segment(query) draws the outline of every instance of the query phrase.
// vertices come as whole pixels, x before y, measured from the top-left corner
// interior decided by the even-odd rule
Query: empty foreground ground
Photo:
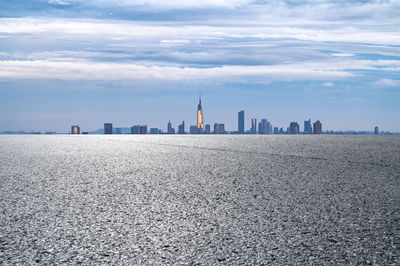
[[[400,264],[400,137],[396,136],[142,136],[118,135],[104,136],[0,136],[0,264],[91,264],[113,263],[118,264],[292,264]]]

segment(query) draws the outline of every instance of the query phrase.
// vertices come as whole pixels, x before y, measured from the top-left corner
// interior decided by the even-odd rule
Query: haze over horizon
[[[237,112],[245,109],[245,128],[249,130],[251,118],[267,118],[275,126],[286,128],[291,121],[298,121],[302,128],[304,119],[319,120],[323,123],[323,130],[373,130],[374,125],[385,131],[400,132],[400,1],[323,1],[201,0],[197,1],[123,0],[18,0],[0,2],[0,130],[29,130],[67,132],[72,124],[79,124],[84,132],[102,128],[104,122],[111,122],[117,127],[129,127],[136,124],[143,124],[164,129],[170,119],[175,129],[183,119],[188,127],[195,124],[198,93],[202,93],[205,124],[225,123],[226,129],[232,131],[237,129]]]

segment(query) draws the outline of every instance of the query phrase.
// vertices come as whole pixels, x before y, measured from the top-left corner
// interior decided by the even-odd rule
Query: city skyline
[[[304,126],[302,131],[299,122],[291,122],[287,128],[275,126],[266,118],[259,119],[261,120],[257,125],[257,118],[251,118],[250,124],[251,124],[250,128],[246,129],[244,121],[245,121],[245,110],[238,111],[237,126],[237,130],[226,130],[225,123],[215,122],[213,128],[212,132],[210,123],[204,123],[204,110],[201,101],[201,94],[200,94],[196,112],[197,117],[196,124],[189,126],[188,131],[185,127],[185,121],[178,125],[177,130],[176,131],[169,119],[168,122],[166,132],[161,128],[148,127],[147,125],[135,125],[131,127],[129,132],[126,131],[127,127],[113,127],[113,123],[104,123],[104,129],[102,132],[98,130],[94,132],[90,134],[287,134],[291,135],[296,134],[333,134],[342,133],[344,132],[328,130],[323,131],[322,123],[318,119],[314,122],[309,119],[304,121]],[[81,134],[79,125],[72,125],[71,128],[70,134]],[[386,131],[380,131],[378,126],[375,126],[372,132],[376,135],[382,134],[393,133]],[[361,131],[363,135],[372,131]],[[82,132],[82,134],[88,134],[87,130],[86,132]],[[354,130],[352,133],[356,133]]]
[[[110,122],[104,124],[104,129],[102,130],[81,131],[79,124],[71,125],[71,131],[67,132],[46,131],[49,133],[86,134],[90,132],[92,134],[227,134],[310,134],[338,133],[343,132],[351,133],[362,132],[366,133],[370,132],[374,132],[374,134],[399,133],[381,130],[380,131],[379,126],[374,126],[373,130],[363,130],[359,131],[353,130],[343,131],[330,129],[323,131],[322,128],[322,124],[319,119],[314,122],[312,122],[310,118],[304,121],[304,126],[301,131],[300,125],[297,121],[293,122],[292,120],[286,129],[285,126],[272,124],[267,118],[262,118],[258,120],[260,121],[257,125],[257,118],[251,118],[249,122],[250,127],[246,128],[245,110],[238,111],[237,122],[237,126],[236,130],[232,129],[227,129],[224,122],[212,122],[204,123],[204,109],[201,102],[201,94],[200,94],[196,112],[196,122],[193,126],[189,124],[189,128],[186,129],[184,120],[175,128],[169,119],[165,130],[161,127],[150,127],[147,125],[120,126],[116,127]],[[32,131],[32,133],[41,133],[41,131]],[[212,124],[214,124],[213,131],[211,131]],[[125,131],[130,128],[129,132]],[[11,132],[9,131],[1,131],[4,132]]]
[[[335,130],[368,130],[377,125],[384,131],[400,132],[400,20],[399,15],[400,5],[398,1],[280,1],[234,0],[229,1],[141,1],[27,0],[23,1],[1,1],[0,7],[0,131],[15,130],[66,131],[65,125],[81,124],[92,130],[108,120],[121,125],[149,123],[149,127],[165,127],[165,120],[176,125],[182,121],[196,121],[196,114],[189,112],[200,91],[207,102],[205,121],[224,121],[226,128],[236,128],[238,111],[243,110],[254,117],[270,119],[272,124],[287,125],[294,120],[302,125],[305,119],[324,121],[324,128]],[[245,119],[245,127],[250,128],[249,120]]]

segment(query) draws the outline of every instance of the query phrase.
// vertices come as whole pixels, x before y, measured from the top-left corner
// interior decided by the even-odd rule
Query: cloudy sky
[[[127,127],[138,123],[165,129],[169,119],[175,128],[184,119],[187,125],[195,124],[198,93],[202,94],[206,123],[224,122],[228,130],[237,130],[237,112],[245,109],[247,129],[251,118],[267,118],[275,126],[286,128],[291,121],[299,121],[302,130],[304,119],[322,120],[324,130],[372,130],[376,124],[383,130],[400,131],[400,0],[363,0],[355,1],[333,0],[284,1],[250,0],[192,0],[178,1],[156,0],[14,0],[0,2],[0,130],[33,130],[67,132],[72,124],[79,124],[84,132],[102,128],[104,122],[113,122],[114,126]]]

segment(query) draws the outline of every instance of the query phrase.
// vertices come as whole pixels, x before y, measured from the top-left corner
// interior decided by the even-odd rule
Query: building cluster
[[[257,119],[252,117],[251,122],[251,126],[250,130],[245,133],[254,134],[302,134],[322,134],[322,124],[319,120],[311,125],[311,120],[304,121],[304,130],[302,133],[300,130],[300,125],[296,122],[291,122],[285,131],[282,126],[281,128],[275,127],[266,119],[262,119],[257,125]],[[239,118],[239,121],[238,134],[243,134],[241,130],[242,126]],[[239,112],[239,117],[241,112]]]
[[[197,109],[197,121],[196,125],[191,125],[189,128],[189,132],[186,132],[185,127],[185,122],[183,121],[178,127],[177,133],[169,120],[167,126],[167,131],[165,132],[158,128],[151,128],[148,130],[147,125],[135,125],[131,127],[129,132],[129,128],[113,128],[112,123],[104,123],[104,134],[173,134],[220,134],[232,133],[237,134],[322,134],[322,123],[318,120],[312,124],[311,119],[304,121],[304,128],[301,132],[299,123],[295,122],[290,123],[286,130],[282,127],[281,128],[275,127],[266,119],[262,119],[258,124],[256,118],[251,118],[251,127],[247,132],[245,129],[245,111],[242,110],[238,112],[238,130],[233,132],[226,132],[224,123],[215,123],[212,129],[210,124],[204,124],[204,111],[200,97]],[[71,134],[80,134],[80,127],[77,125],[71,125]],[[379,135],[379,128],[375,127],[374,133]],[[81,134],[88,134],[86,131]]]
[[[195,125],[191,125],[189,129],[189,133],[192,134],[224,134],[226,133],[225,129],[225,125],[222,123],[215,123],[213,129],[213,131],[211,131],[211,125],[209,124],[204,124],[204,110],[201,103],[201,99],[200,97],[197,112],[197,124]],[[181,125],[179,127],[178,134],[185,134],[184,121],[183,121]]]
[[[136,125],[131,127],[131,134],[147,134],[147,125]]]

